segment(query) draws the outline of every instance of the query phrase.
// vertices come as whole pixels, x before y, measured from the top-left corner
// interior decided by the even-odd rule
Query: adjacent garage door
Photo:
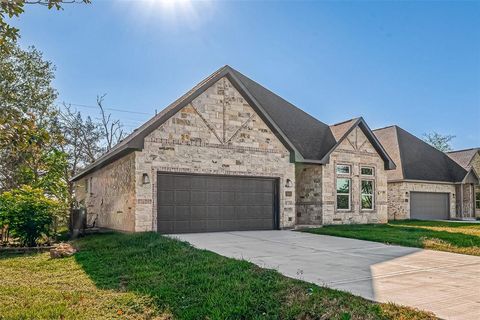
[[[158,173],[157,186],[157,230],[161,233],[179,233],[225,231],[256,230],[277,229],[277,198],[277,180],[272,178],[261,178],[184,174]]]
[[[410,197],[410,213],[411,219],[421,219],[425,220],[430,219],[449,219],[449,194],[447,193],[414,192],[411,192]]]

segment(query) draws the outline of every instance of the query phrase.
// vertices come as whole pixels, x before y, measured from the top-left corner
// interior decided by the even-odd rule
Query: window
[[[339,174],[350,174],[350,166],[348,165],[336,165],[336,173]]]
[[[476,209],[480,209],[480,192],[476,192]]]
[[[374,168],[372,167],[361,167],[361,175],[368,176],[373,176],[374,174]]]
[[[351,184],[351,180],[347,178],[337,178],[337,209],[344,210],[349,210],[350,208],[350,198]]]
[[[374,207],[374,184],[373,180],[362,180],[361,183],[361,208],[363,209],[372,210]]]

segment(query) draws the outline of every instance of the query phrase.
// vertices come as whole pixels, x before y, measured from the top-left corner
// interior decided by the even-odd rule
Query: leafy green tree
[[[42,189],[34,188],[27,186],[21,186],[20,188],[5,192],[0,195],[0,225],[8,225],[9,234],[14,238],[18,238],[23,246],[35,246],[40,238],[43,236],[47,237],[51,235],[53,222],[61,207],[59,201],[45,196]]]
[[[12,47],[5,45],[10,41],[16,41],[19,36],[19,29],[11,26],[10,24],[6,22],[6,18],[17,18],[24,13],[25,5],[33,5],[34,4],[43,6],[49,9],[61,10],[63,5],[67,3],[84,3],[86,4],[91,3],[91,0],[0,0],[0,51],[8,50]]]
[[[52,63],[44,60],[41,53],[33,47],[23,50],[13,43],[9,43],[12,50],[0,52],[0,105],[0,192],[16,188],[24,184],[43,189],[49,195],[65,201],[66,197],[66,182],[63,173],[68,160],[62,150],[62,146],[65,142],[59,121],[58,111],[54,104],[58,94],[51,84],[54,78],[54,67]]]
[[[431,145],[437,149],[443,152],[447,152],[452,150],[451,145],[451,141],[456,137],[453,135],[443,135],[436,132],[431,132],[433,133],[424,134],[424,141]]]

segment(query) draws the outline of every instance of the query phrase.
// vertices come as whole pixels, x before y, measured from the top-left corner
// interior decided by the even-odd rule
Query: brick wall
[[[295,165],[296,179],[296,224],[301,225],[322,225],[322,165],[312,165],[299,163]]]
[[[96,219],[96,226],[125,231],[135,231],[135,182],[134,178],[135,160],[134,152],[129,154],[90,174],[75,183],[75,194],[77,201],[83,203],[87,210],[87,223],[92,224]]]
[[[410,192],[427,192],[450,193],[450,217],[453,218],[456,216],[456,207],[455,186],[454,184],[434,183],[406,182],[388,182],[388,215],[389,219],[395,220],[410,219]]]
[[[383,223],[387,222],[387,178],[383,160],[378,154],[361,129],[357,127],[349,135],[332,153],[328,164],[323,166],[322,177],[322,208],[323,224],[371,223]],[[348,210],[338,210],[336,207],[336,177],[335,166],[338,164],[346,164],[351,166],[352,170],[349,176],[351,180],[351,208]],[[374,195],[374,206],[373,210],[365,210],[361,208],[361,196],[360,185],[362,179],[373,179],[375,188]],[[374,178],[361,176],[360,169],[363,166],[374,167]]]
[[[280,226],[284,228],[293,227],[295,220],[295,166],[290,161],[290,154],[269,128],[227,79],[223,78],[212,86],[145,138],[144,150],[136,152],[135,170],[136,182],[135,189],[137,194],[135,231],[156,230],[156,171],[193,173],[275,177],[280,178]],[[142,174],[148,174],[150,183],[142,184]]]

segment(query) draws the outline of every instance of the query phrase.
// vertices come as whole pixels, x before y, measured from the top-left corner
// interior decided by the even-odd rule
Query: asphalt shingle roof
[[[470,148],[472,149],[461,150],[449,152],[447,152],[447,155],[465,169],[468,170],[471,168],[471,162],[476,153],[480,152],[480,148]]]
[[[444,153],[438,150],[428,144],[405,130],[397,126],[393,126],[380,129],[373,130],[375,134],[397,165],[397,169],[387,173],[389,176],[389,180],[399,179],[450,182],[461,182],[465,177],[468,172]]]

